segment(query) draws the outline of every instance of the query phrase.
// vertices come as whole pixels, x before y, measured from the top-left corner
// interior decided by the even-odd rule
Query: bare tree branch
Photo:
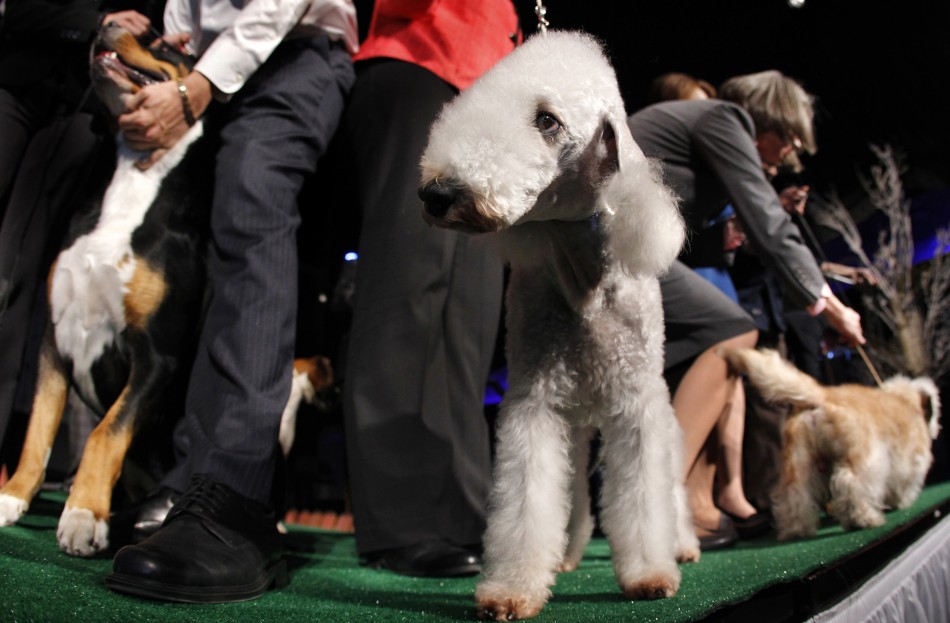
[[[913,375],[929,375],[936,380],[950,371],[950,228],[940,230],[937,235],[938,247],[928,266],[916,272],[913,264],[914,244],[909,200],[904,196],[901,176],[904,171],[900,156],[889,146],[870,145],[879,164],[871,167],[870,176],[861,178],[862,185],[873,205],[887,217],[888,225],[878,233],[877,247],[872,260],[864,250],[862,236],[850,212],[836,195],[823,202],[816,202],[812,213],[818,223],[841,235],[842,239],[861,264],[872,272],[877,280],[876,289],[862,293],[862,303],[872,318],[866,318],[866,333],[869,338],[868,351],[871,356],[895,372]]]

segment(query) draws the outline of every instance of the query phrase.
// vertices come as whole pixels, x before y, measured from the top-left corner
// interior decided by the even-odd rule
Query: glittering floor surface
[[[221,605],[181,605],[144,601],[112,593],[103,582],[112,565],[109,556],[89,560],[72,558],[58,551],[55,538],[56,522],[62,507],[62,496],[43,494],[17,526],[0,529],[0,621],[123,622],[153,621],[170,622],[341,622],[452,621],[473,619],[474,578],[447,580],[410,578],[359,566],[352,535],[292,525],[286,539],[291,585],[250,602]],[[563,622],[654,621],[662,623],[700,620],[724,605],[742,602],[770,586],[793,581],[867,547],[929,516],[950,498],[950,482],[928,487],[910,509],[888,513],[886,525],[876,529],[847,533],[827,521],[814,539],[778,544],[771,534],[724,551],[705,553],[699,563],[682,565],[683,577],[680,593],[670,599],[640,602],[624,601],[617,588],[605,539],[595,538],[578,570],[558,576],[551,600],[536,621]]]

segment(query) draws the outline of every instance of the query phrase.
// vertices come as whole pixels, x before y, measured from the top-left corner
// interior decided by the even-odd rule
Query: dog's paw
[[[676,557],[676,563],[694,563],[699,561],[701,557],[701,551],[699,547],[690,548],[688,547],[682,547],[677,550]]]
[[[577,569],[579,561],[573,560],[563,560],[556,568],[556,572],[562,573],[571,572]]]
[[[785,542],[797,539],[814,537],[817,533],[816,529],[808,527],[777,527],[777,540],[781,542]]]
[[[518,594],[497,586],[482,584],[476,588],[476,614],[480,620],[495,621],[509,621],[533,618],[538,615],[545,604],[550,593],[547,589],[540,594],[532,595]]]
[[[0,527],[10,526],[16,523],[26,512],[29,505],[27,501],[21,499],[8,494],[0,493]]]
[[[631,581],[621,583],[621,589],[625,598],[635,600],[649,600],[673,597],[678,590],[680,583],[679,575],[659,572]]]
[[[108,547],[108,524],[105,520],[97,519],[90,510],[81,508],[72,508],[67,506],[61,515],[57,531],[57,538],[61,549],[68,554],[75,556],[90,557]]]
[[[886,519],[883,513],[879,511],[871,509],[866,509],[859,512],[855,512],[848,516],[838,517],[843,529],[848,530],[876,528],[886,523]]]

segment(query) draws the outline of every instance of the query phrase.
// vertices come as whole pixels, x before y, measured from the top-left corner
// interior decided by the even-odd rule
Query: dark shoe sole
[[[226,603],[246,601],[259,597],[272,587],[276,589],[282,588],[288,584],[289,579],[285,560],[281,560],[266,571],[259,580],[251,584],[242,586],[200,587],[167,584],[123,574],[111,573],[106,578],[106,585],[112,590],[129,595],[162,601],[185,603]]]
[[[386,564],[382,561],[375,561],[365,565],[369,568],[380,570],[387,570],[402,575],[412,577],[447,578],[468,577],[477,575],[481,572],[482,568],[481,564],[477,563],[467,564],[444,568],[432,569],[417,569],[409,567],[404,567],[396,568]]]

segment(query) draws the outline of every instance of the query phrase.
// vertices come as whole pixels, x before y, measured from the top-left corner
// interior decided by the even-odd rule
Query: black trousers
[[[60,89],[53,78],[13,89],[0,88],[0,346],[0,447],[14,413],[26,413],[30,410],[36,355],[45,312],[44,283],[50,265],[58,250],[69,218],[80,206],[84,181],[97,178],[92,172],[97,164],[107,164],[109,158],[99,158],[107,141],[93,129],[93,115],[85,112],[75,112],[76,104],[63,102],[58,97]],[[7,447],[18,447],[15,439]]]
[[[358,64],[358,77],[341,130],[354,178],[347,183],[362,214],[354,310],[344,383],[345,435],[358,551],[364,553],[437,539],[464,545],[479,543],[485,526],[485,506],[490,480],[490,438],[483,408],[484,394],[497,332],[503,286],[503,267],[499,256],[488,245],[488,240],[427,226],[422,219],[422,203],[417,194],[420,158],[427,142],[429,126],[444,104],[456,94],[455,89],[425,69],[399,60],[378,60]]]
[[[204,473],[259,502],[269,501],[274,474],[280,417],[289,395],[296,328],[298,195],[305,179],[312,174],[336,129],[354,76],[350,57],[342,47],[322,37],[285,40],[223,109],[215,111],[222,141],[215,162],[208,165],[215,177],[209,273],[212,292],[189,385],[185,415],[176,432],[177,465],[166,475],[165,484],[181,491],[186,488],[193,474]]]

